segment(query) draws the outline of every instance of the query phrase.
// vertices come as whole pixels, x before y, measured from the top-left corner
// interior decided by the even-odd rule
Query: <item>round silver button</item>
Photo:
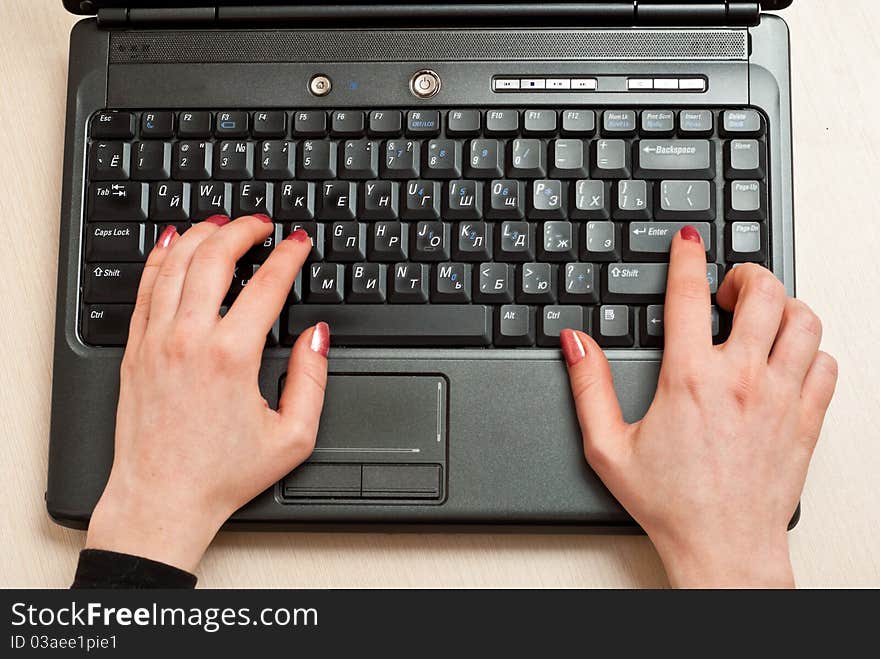
[[[415,73],[410,82],[410,90],[417,98],[428,98],[432,97],[438,93],[441,87],[441,81],[439,75],[435,72],[431,70],[422,70]]]
[[[309,88],[311,93],[316,96],[325,96],[330,93],[332,86],[331,80],[325,75],[320,74],[313,76],[309,83]]]

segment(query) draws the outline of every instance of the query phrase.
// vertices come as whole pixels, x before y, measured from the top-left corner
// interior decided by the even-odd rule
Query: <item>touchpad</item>
[[[306,499],[323,498],[360,499],[438,499],[442,497],[446,466],[448,381],[440,375],[353,374],[339,375],[331,374],[328,379],[325,401],[315,450],[311,458],[283,481],[281,494],[284,499]]]

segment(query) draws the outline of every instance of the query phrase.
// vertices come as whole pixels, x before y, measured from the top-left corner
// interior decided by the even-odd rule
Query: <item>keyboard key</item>
[[[738,139],[727,142],[724,148],[725,176],[728,180],[761,179],[765,178],[766,164],[766,154],[763,144],[757,140]]]
[[[389,222],[381,221],[374,224],[368,238],[368,259],[372,261],[385,262],[394,262],[406,260],[407,256],[409,231],[406,226],[400,222],[391,221]]]
[[[239,111],[231,112],[220,112],[216,115],[215,124],[215,135],[220,138],[244,138],[249,136],[249,116],[247,112]]]
[[[311,180],[324,180],[336,178],[337,162],[337,148],[334,142],[320,140],[305,140],[298,154],[298,173],[300,178]]]
[[[502,141],[490,139],[476,139],[470,141],[468,149],[469,153],[465,176],[469,178],[494,178],[503,175],[504,160],[503,160]]]
[[[707,181],[663,181],[656,188],[657,192],[656,207],[656,219],[679,219],[695,221],[706,220],[714,220],[716,215],[715,206],[715,184]]]
[[[120,181],[129,179],[131,154],[131,144],[123,142],[107,142],[99,141],[91,144],[89,163],[90,161],[90,179],[98,181]]]
[[[472,265],[461,263],[441,263],[435,266],[432,281],[431,302],[449,304],[466,303],[470,302]]]
[[[289,179],[295,177],[295,143],[283,140],[268,140],[261,143],[259,147],[259,156],[256,163],[255,177],[259,179],[276,180]]]
[[[494,180],[491,184],[488,207],[486,217],[490,219],[522,219],[525,215],[525,205],[523,185],[522,181],[508,180]]]
[[[175,182],[153,184],[150,209],[150,219],[157,222],[183,222],[190,220],[190,207],[191,195],[189,183]]]
[[[237,217],[256,214],[271,215],[274,209],[273,197],[274,191],[274,184],[261,181],[253,181],[237,185],[233,215]]]
[[[429,266],[419,263],[397,263],[393,268],[390,283],[389,301],[393,303],[401,303],[420,304],[428,302],[429,290]]]
[[[584,225],[583,232],[581,259],[585,261],[613,261],[620,258],[620,242],[618,238],[618,227],[613,222],[601,221],[591,221]]]
[[[644,110],[641,115],[641,131],[643,135],[654,137],[665,137],[672,136],[675,130],[675,113],[667,110]]]
[[[321,187],[321,201],[317,219],[326,220],[354,220],[357,212],[357,185],[352,182],[336,180],[323,183]]]
[[[312,245],[312,249],[307,259],[308,262],[315,262],[324,260],[325,240],[325,226],[323,223],[311,222],[295,222],[290,224],[288,228],[285,232],[285,237],[299,229],[304,230],[308,235]]]
[[[135,118],[133,114],[126,112],[105,111],[97,113],[92,119],[90,130],[90,138],[98,140],[125,140],[133,138],[135,134]]]
[[[483,182],[467,180],[450,181],[447,189],[448,193],[445,198],[444,211],[444,217],[456,220],[478,220],[482,218],[483,198]]]
[[[434,136],[439,134],[441,128],[440,115],[439,111],[421,110],[415,110],[407,112],[407,125],[406,127],[407,135],[414,136]]]
[[[140,262],[145,260],[146,251],[152,248],[152,244],[147,245],[145,241],[145,225],[141,223],[96,223],[88,226],[86,230],[86,247],[85,254],[87,262],[99,262],[103,261],[118,262]]]
[[[513,279],[514,267],[505,263],[482,263],[478,268],[479,274],[474,293],[474,298],[477,302],[493,304],[509,303],[514,301],[514,284]]]
[[[399,182],[375,180],[367,182],[361,186],[362,196],[360,207],[360,218],[367,220],[394,220],[399,218]]]
[[[679,126],[680,134],[684,137],[708,137],[712,135],[714,131],[714,117],[711,111],[703,110],[704,111],[682,110],[679,116]]]
[[[617,192],[614,201],[613,217],[618,220],[631,220],[650,219],[652,215],[652,206],[651,183],[640,180],[625,180],[617,183]]]
[[[385,155],[382,164],[381,174],[383,178],[398,179],[409,179],[419,176],[420,158],[420,143],[412,140],[390,140],[385,143]]]
[[[286,136],[287,132],[287,116],[285,112],[281,111],[274,111],[270,112],[255,112],[253,118],[253,124],[252,133],[253,137],[258,139],[265,138],[282,138]]]
[[[596,281],[596,268],[591,263],[567,263],[564,268],[565,279],[563,288],[559,292],[560,301],[565,303],[592,304],[599,303],[599,288]]]
[[[566,110],[562,112],[562,134],[566,136],[587,137],[595,134],[596,128],[596,119],[595,112],[591,110]]]
[[[654,260],[659,261],[668,261],[671,244],[674,237],[684,226],[693,226],[700,234],[706,249],[709,260],[714,260],[714,247],[712,237],[712,225],[707,222],[656,222],[631,222],[626,229],[627,240],[624,250],[624,259],[628,261]]]
[[[340,264],[324,263],[313,263],[309,267],[308,285],[305,292],[305,300],[309,303],[338,303],[344,300],[344,266]]]
[[[585,219],[606,220],[611,218],[610,182],[595,180],[579,180],[571,187],[572,197],[571,219]]]
[[[595,337],[601,347],[632,347],[635,339],[634,334],[633,312],[630,307],[622,305],[604,305],[595,309],[596,317],[592,326],[597,329]]]
[[[621,179],[630,177],[630,150],[625,140],[601,140],[592,142],[591,149],[592,177],[598,179]]]
[[[663,346],[665,330],[664,305],[648,305],[640,314],[640,332],[639,337],[642,347],[654,347],[658,348]],[[717,307],[713,305],[710,310],[711,318],[711,335],[716,341],[722,337],[720,315]]]
[[[296,137],[322,137],[326,135],[327,131],[327,117],[326,112],[319,110],[301,111],[294,113],[293,126],[293,135]]]
[[[362,111],[344,110],[331,113],[331,135],[341,137],[360,136],[365,131],[365,119]]]
[[[101,346],[122,346],[126,344],[129,330],[130,321],[134,309],[133,305],[100,304],[96,305],[86,305],[83,310],[83,321],[82,325],[83,339],[87,344]]]
[[[756,110],[746,109],[748,110],[727,110],[722,113],[722,135],[726,136],[743,137],[762,137],[764,130],[764,123],[761,114]]]
[[[450,225],[437,221],[421,221],[412,225],[413,236],[410,241],[411,248],[410,256],[413,260],[431,262],[444,261],[450,259]]]
[[[401,134],[402,130],[402,115],[400,111],[394,110],[381,110],[369,112],[368,133],[373,136],[397,136]]]
[[[756,220],[761,221],[767,219],[767,191],[764,183],[757,181],[732,181],[726,187],[726,217],[727,221],[740,220]]]
[[[467,137],[479,135],[481,127],[481,113],[477,110],[452,110],[448,112],[447,121],[447,135],[457,137]]]
[[[254,143],[245,141],[224,141],[219,143],[216,153],[215,178],[222,180],[237,180],[253,178]]]
[[[546,176],[546,151],[543,141],[535,139],[515,139],[510,142],[508,149],[508,159],[507,170],[509,176],[520,178],[540,178]]]
[[[280,224],[275,224],[272,233],[261,243],[251,248],[245,255],[242,260],[248,263],[259,264],[263,263],[271,254],[274,249],[283,238],[283,226]]]
[[[577,229],[572,223],[565,221],[553,221],[543,223],[543,239],[538,254],[538,259],[542,261],[569,261],[577,258]]]
[[[534,313],[528,306],[520,305],[504,305],[498,309],[495,333],[495,344],[500,347],[532,346],[535,342]]]
[[[181,141],[174,144],[172,168],[172,175],[174,179],[181,180],[194,181],[210,179],[212,174],[213,156],[213,143],[205,141]]]
[[[142,138],[155,139],[167,139],[174,136],[174,113],[169,111],[161,112],[144,112],[141,118],[141,126],[140,135]]]
[[[87,264],[85,270],[84,287],[84,301],[88,303],[135,303],[139,284],[144,265],[140,263],[102,263]]]
[[[535,252],[532,233],[532,227],[528,222],[513,221],[502,223],[499,228],[499,238],[496,244],[496,260],[503,261],[532,261],[535,257]]]
[[[454,140],[432,140],[428,142],[423,175],[428,178],[449,179],[455,179],[461,177],[462,163],[462,148],[461,143]]]
[[[562,181],[543,179],[530,182],[529,186],[528,217],[539,219],[561,219],[566,217],[565,206]]]
[[[550,176],[562,179],[569,178],[582,178],[588,176],[587,149],[584,141],[575,139],[560,139],[551,141],[550,150],[550,158],[551,162],[550,171]]]
[[[492,250],[492,233],[491,226],[485,222],[476,221],[474,222],[462,222],[458,225],[457,240],[453,244],[453,259],[464,261],[484,261],[491,258]]]
[[[315,182],[306,181],[285,181],[280,186],[280,193],[277,200],[275,213],[273,217],[277,220],[310,221],[315,218],[316,200]]]
[[[531,136],[550,136],[554,135],[557,129],[557,124],[558,118],[555,110],[544,110],[525,110],[523,120],[524,127],[523,134]]]
[[[499,136],[515,136],[519,131],[519,123],[520,119],[518,110],[510,109],[500,109],[486,111],[486,135]]]
[[[669,178],[711,180],[715,175],[714,144],[707,140],[641,140],[635,147],[638,163],[635,174],[636,178],[658,179]]]
[[[417,180],[407,182],[403,198],[403,205],[401,209],[401,217],[408,219],[439,219],[441,214],[442,196],[442,185],[436,182]]]
[[[589,317],[581,306],[558,306],[544,306],[540,313],[540,324],[537,342],[539,346],[550,347],[560,347],[559,337],[562,329],[570,329],[589,332]]]
[[[555,303],[557,293],[556,280],[557,270],[556,266],[548,263],[525,263],[519,267],[516,282],[516,302],[528,304],[543,303]]]
[[[232,184],[212,181],[199,183],[193,186],[193,198],[191,214],[193,221],[200,221],[217,214],[231,216],[232,212]]]
[[[377,142],[369,140],[350,140],[343,143],[342,148],[342,160],[339,170],[339,177],[345,179],[369,179],[376,178],[379,174],[379,147]]]
[[[387,265],[375,263],[359,263],[351,266],[347,302],[352,303],[384,303],[386,298]]]
[[[766,227],[760,222],[732,222],[727,224],[725,230],[726,258],[728,262],[735,263],[753,262],[762,263],[766,261],[768,252],[767,246]]]
[[[608,136],[617,137],[634,136],[637,130],[636,113],[632,111],[608,110],[603,113],[603,133]]]
[[[170,143],[154,141],[144,142],[135,142],[132,158],[132,165],[131,178],[138,180],[156,181],[170,178],[171,172],[171,161],[172,147]]]
[[[90,184],[88,216],[89,221],[132,222],[143,221],[148,218],[149,198],[149,186],[143,183],[130,182],[118,183]]]
[[[602,300],[611,303],[621,302],[630,303],[649,303],[662,301],[666,288],[668,264],[664,263],[613,263],[606,266],[602,295]],[[712,294],[716,293],[719,280],[718,265],[710,262],[707,266],[707,280]]]
[[[366,306],[299,305],[290,307],[287,320],[286,342],[291,344],[298,335],[321,320],[332,326],[331,341],[334,345],[353,346],[488,346],[491,341],[491,323],[489,307],[477,305],[386,305]]]
[[[178,116],[178,137],[182,139],[192,139],[207,138],[211,136],[212,116],[210,112],[201,111],[197,112],[181,112]]]
[[[335,222],[330,228],[330,236],[327,257],[330,261],[352,262],[363,261],[366,257],[366,244],[367,226],[361,223],[353,222]]]

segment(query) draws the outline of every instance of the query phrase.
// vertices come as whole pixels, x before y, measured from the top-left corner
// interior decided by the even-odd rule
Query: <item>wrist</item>
[[[189,572],[194,572],[208,546],[225,519],[195,501],[172,497],[162,499],[135,495],[128,489],[113,483],[112,478],[92,514],[87,536],[86,549],[100,549],[139,556],[170,565]]]
[[[795,587],[793,572],[790,560],[787,538],[783,536],[766,542],[736,543],[719,541],[711,543],[655,542],[672,587],[704,589],[731,588],[782,589]]]

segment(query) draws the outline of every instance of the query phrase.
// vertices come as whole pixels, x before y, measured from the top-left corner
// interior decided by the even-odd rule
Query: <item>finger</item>
[[[301,228],[292,233],[275,248],[270,256],[252,277],[220,323],[238,336],[245,338],[250,336],[262,346],[266,335],[280,316],[294,282],[311,250],[311,243],[308,234]]]
[[[149,313],[154,286],[159,271],[166,257],[170,252],[170,248],[179,236],[176,227],[170,225],[164,229],[148,257],[146,261],[139,285],[135,306],[130,322],[127,345],[127,349],[133,349],[140,341],[146,329],[149,319]]]
[[[822,336],[822,326],[819,319],[806,304],[790,297],[785,304],[781,325],[771,352],[769,363],[772,369],[778,371],[789,378],[800,388],[817,354]]]
[[[170,250],[157,274],[150,307],[150,316],[157,324],[165,324],[173,318],[178,308],[185,278],[193,255],[200,244],[219,230],[220,227],[229,222],[229,217],[217,215],[195,225],[174,241],[174,248]]]
[[[769,270],[754,264],[745,264],[735,268],[725,276],[717,295],[718,304],[726,310],[734,313],[732,327],[728,340],[724,345],[724,350],[735,350],[750,354],[755,358],[766,360],[776,339],[787,297],[784,287]]]
[[[264,215],[240,217],[226,225],[200,244],[193,254],[183,285],[178,316],[190,320],[213,323],[217,321],[219,310],[228,291],[238,261],[255,245],[266,240],[274,228],[270,218]]]
[[[290,356],[286,381],[279,404],[279,411],[283,440],[287,446],[293,446],[301,462],[313,451],[323,405],[327,378],[330,331],[326,323],[322,322],[302,333],[294,345]]]
[[[566,329],[560,335],[560,342],[567,366],[578,418],[583,435],[585,456],[597,471],[607,459],[621,449],[626,426],[613,384],[613,380],[609,364],[602,350],[594,340],[582,332]]]
[[[679,356],[692,356],[700,349],[708,350],[712,344],[711,317],[710,307],[711,303],[707,272],[705,249],[699,232],[691,226],[686,226],[674,237],[671,245],[664,313],[664,350],[673,361]]]
[[[838,364],[832,356],[820,350],[816,355],[807,373],[801,393],[801,401],[804,430],[807,440],[814,445],[819,437],[826,413],[833,396],[838,378]]]

